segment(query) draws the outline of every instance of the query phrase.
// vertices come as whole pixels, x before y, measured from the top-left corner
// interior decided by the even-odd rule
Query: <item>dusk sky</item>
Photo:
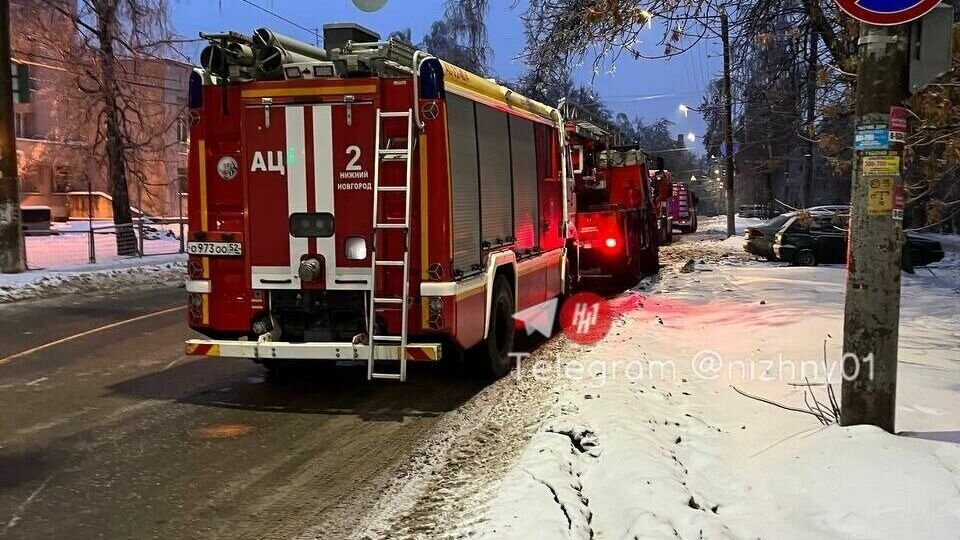
[[[394,30],[410,28],[415,41],[419,41],[442,12],[442,0],[388,0],[385,7],[374,13],[365,13],[356,8],[351,0],[178,0],[173,5],[175,31],[184,37],[195,38],[200,31],[234,30],[249,33],[262,25],[304,41],[314,42],[316,38],[313,34],[256,8],[253,3],[307,28],[318,28],[329,22],[357,22],[385,35]],[[716,43],[703,42],[691,50],[670,60],[621,60],[616,64],[615,74],[611,74],[609,66],[594,76],[590,59],[574,72],[579,82],[592,84],[612,110],[634,116],[639,115],[649,122],[664,116],[675,123],[676,134],[693,132],[699,139],[691,148],[702,154],[700,138],[706,127],[698,114],[691,111],[686,119],[677,109],[681,103],[698,107],[709,80],[721,72]],[[509,80],[517,78],[523,70],[521,62],[515,59],[525,45],[521,18],[526,8],[526,0],[492,0],[488,23],[489,41],[494,52],[493,66],[498,78]],[[653,56],[662,50],[657,45],[663,29],[655,23],[646,33],[644,48]],[[199,47],[188,50],[196,60]]]

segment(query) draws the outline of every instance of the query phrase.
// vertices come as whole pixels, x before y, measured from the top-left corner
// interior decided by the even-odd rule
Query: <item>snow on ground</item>
[[[727,229],[727,223],[725,214],[720,216],[700,217],[698,227],[699,233],[704,233],[716,235],[725,234]],[[767,220],[756,218],[743,218],[738,215],[734,217],[737,234],[742,236],[747,227],[760,225]]]
[[[840,267],[797,268],[744,260],[730,240],[721,242],[709,224],[698,237],[707,256],[688,266],[689,240],[665,250],[663,276],[613,301],[617,317],[608,339],[595,346],[572,346],[555,361],[532,367],[557,383],[557,400],[503,480],[480,516],[447,527],[448,537],[524,538],[734,538],[738,539],[955,538],[960,527],[960,289],[955,254],[927,271],[904,277],[897,436],[869,427],[824,427],[811,415],[786,410],[739,395],[733,388],[803,410],[806,379],[821,402],[828,400],[823,380],[838,383],[842,340],[844,269]]]
[[[0,274],[0,304],[29,299],[69,294],[118,289],[141,286],[182,284],[186,276],[185,255],[163,255],[151,257],[114,259],[107,263],[69,267],[59,271],[33,270],[19,274]]]

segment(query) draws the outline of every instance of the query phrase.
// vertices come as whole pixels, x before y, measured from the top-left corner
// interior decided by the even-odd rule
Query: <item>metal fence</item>
[[[52,269],[76,267],[91,264],[108,265],[115,261],[127,260],[152,256],[184,254],[187,231],[186,219],[183,214],[183,199],[179,196],[180,210],[176,217],[165,218],[145,216],[138,211],[134,212],[133,224],[114,225],[110,220],[94,219],[94,195],[89,186],[85,194],[80,201],[81,206],[85,201],[86,219],[71,218],[65,222],[52,223],[48,230],[31,229],[24,237],[27,267],[31,269]],[[136,197],[140,200],[140,189]]]
[[[185,253],[184,239],[186,232],[186,223],[181,222],[158,224],[145,219],[121,226],[100,222],[69,222],[65,225],[57,224],[52,228],[52,234],[39,236],[31,235],[25,237],[27,267],[31,269],[72,267],[87,264],[107,264],[116,260]]]

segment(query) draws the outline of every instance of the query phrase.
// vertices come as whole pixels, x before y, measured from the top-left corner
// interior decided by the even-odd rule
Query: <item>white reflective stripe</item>
[[[242,341],[228,340],[197,340],[186,340],[188,346],[208,345],[217,347],[217,356],[231,358],[275,358],[279,359],[357,361],[366,362],[369,355],[369,345],[357,345],[347,342],[306,342],[302,343]],[[419,343],[410,347],[429,357],[426,362],[438,360],[441,356],[442,345],[438,343]],[[400,360],[400,347],[393,345],[378,345],[376,349],[376,360]]]
[[[330,106],[313,106],[314,158],[316,186],[315,200],[317,212],[334,212],[334,184],[332,126],[332,111]]]
[[[207,280],[187,280],[185,284],[186,291],[190,293],[207,294],[211,293],[212,289],[211,282]]]
[[[421,282],[421,296],[430,297],[448,297],[455,296],[483,288],[486,284],[486,280],[481,277],[465,282]]]
[[[282,157],[286,162],[287,194],[289,215],[307,212],[307,189],[305,159],[304,107],[290,106],[285,108],[286,132],[286,147]],[[307,253],[309,244],[307,238],[299,238],[289,235],[290,249],[290,277],[299,286],[299,277],[298,272],[301,256]]]
[[[318,105],[312,107],[313,117],[314,154],[315,202],[317,212],[328,212],[336,216],[334,205],[334,167],[332,123],[332,107],[328,106]],[[327,238],[317,238],[317,251],[325,259],[326,284],[329,289],[341,288],[335,283],[336,275],[336,228],[335,234]]]

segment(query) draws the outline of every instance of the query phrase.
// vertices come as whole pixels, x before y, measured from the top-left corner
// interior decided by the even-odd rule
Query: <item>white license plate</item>
[[[241,243],[235,242],[188,242],[187,247],[187,252],[192,255],[207,256],[242,256],[242,247]]]

